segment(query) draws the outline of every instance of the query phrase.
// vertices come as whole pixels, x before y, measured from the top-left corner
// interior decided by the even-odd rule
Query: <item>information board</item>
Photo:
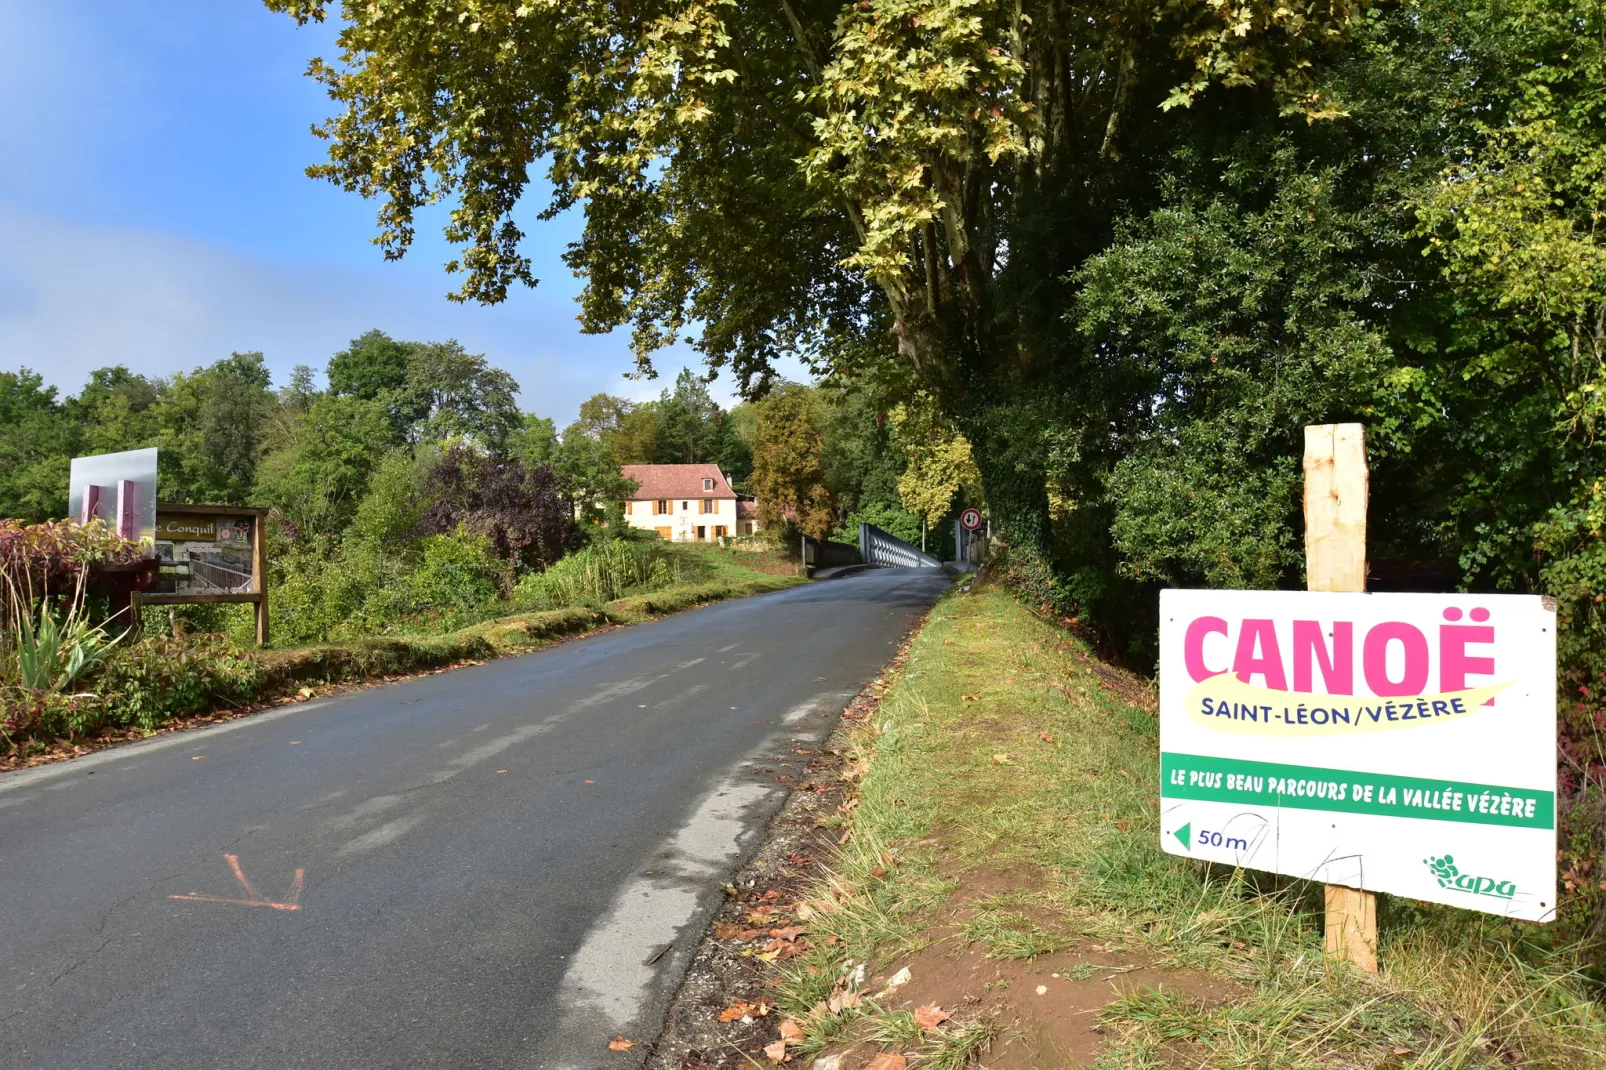
[[[170,511],[173,507],[159,507],[156,513],[155,548],[161,567],[148,594],[205,595],[248,594],[254,591],[255,542],[257,518],[253,516]]]
[[[1162,847],[1174,854],[1537,921],[1554,920],[1556,899],[1555,612],[1540,596],[1166,590],[1161,595],[1160,721]]]

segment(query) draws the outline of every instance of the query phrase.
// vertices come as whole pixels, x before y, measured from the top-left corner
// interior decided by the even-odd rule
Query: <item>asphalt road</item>
[[[0,1066],[24,1068],[546,1067],[580,1070],[633,1064],[605,1047],[614,1034],[650,1041],[727,877],[756,847],[785,790],[775,778],[827,732],[844,702],[890,658],[909,624],[946,585],[939,573],[887,569],[704,608],[538,652],[172,735],[49,767],[0,775]]]

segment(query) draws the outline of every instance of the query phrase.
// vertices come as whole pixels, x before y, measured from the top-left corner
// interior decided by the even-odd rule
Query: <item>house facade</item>
[[[625,520],[634,527],[654,531],[664,540],[679,542],[712,541],[722,537],[748,533],[738,515],[738,496],[716,464],[645,464],[621,466],[621,476],[638,484],[638,488],[625,503]]]

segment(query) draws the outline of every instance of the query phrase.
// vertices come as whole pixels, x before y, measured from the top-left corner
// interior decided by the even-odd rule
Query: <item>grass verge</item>
[[[1171,857],[1159,848],[1157,730],[1142,680],[1116,678],[1079,641],[1028,613],[1008,592],[996,589],[951,595],[937,605],[879,711],[847,743],[847,775],[860,781],[860,792],[825,824],[841,825],[837,862],[791,911],[806,933],[796,954],[777,956],[772,977],[777,1008],[803,1029],[784,1053],[827,1067],[1051,1067],[1367,1068],[1593,1067],[1606,1066],[1606,1015],[1585,986],[1567,949],[1546,948],[1542,930],[1481,915],[1386,899],[1382,919],[1382,976],[1368,977],[1322,958],[1320,887]]]

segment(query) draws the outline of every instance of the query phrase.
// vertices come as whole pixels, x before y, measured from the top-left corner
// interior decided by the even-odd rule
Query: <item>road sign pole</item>
[[[1308,590],[1315,592],[1364,592],[1366,588],[1366,516],[1368,500],[1368,473],[1363,424],[1331,424],[1305,427],[1304,478],[1304,503]],[[1325,951],[1329,956],[1346,960],[1367,972],[1378,972],[1376,894],[1331,883],[1325,886]]]

